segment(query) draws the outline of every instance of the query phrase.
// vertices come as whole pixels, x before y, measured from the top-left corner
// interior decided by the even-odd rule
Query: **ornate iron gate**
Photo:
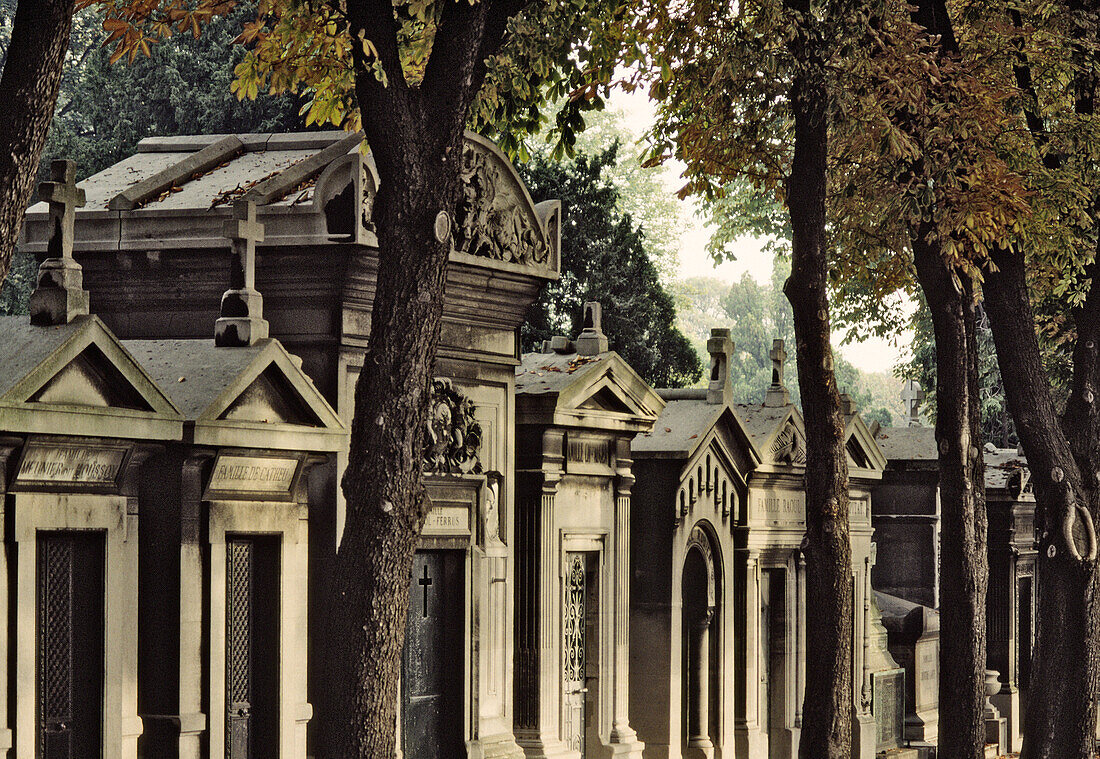
[[[98,532],[38,532],[37,541],[37,656],[38,724],[37,756],[41,759],[82,759],[102,756],[102,720],[104,643],[104,535]]]
[[[226,626],[225,649],[226,717],[225,750],[227,759],[257,759],[278,756],[278,736],[279,602],[278,539],[250,536],[238,536],[226,540]]]
[[[577,751],[583,759],[585,755],[585,703],[587,691],[586,684],[586,561],[584,553],[567,553],[566,558],[565,591],[563,618],[563,738],[571,750]]]

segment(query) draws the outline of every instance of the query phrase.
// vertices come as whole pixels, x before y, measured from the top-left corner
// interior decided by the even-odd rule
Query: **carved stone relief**
[[[547,263],[550,251],[548,236],[541,228],[527,204],[516,181],[498,166],[493,155],[484,146],[468,141],[464,144],[462,169],[463,193],[457,205],[452,244],[457,252],[525,265]]]
[[[481,426],[474,417],[475,406],[445,378],[435,378],[432,383],[428,418],[425,431],[424,458],[424,472],[430,474],[481,474],[482,466],[479,457],[482,433]]]

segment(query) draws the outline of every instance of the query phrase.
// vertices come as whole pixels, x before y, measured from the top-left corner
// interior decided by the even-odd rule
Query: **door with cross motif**
[[[280,540],[277,536],[239,535],[226,537],[226,550],[226,717],[225,754],[228,759],[276,759],[279,755],[279,740]]]
[[[405,758],[465,759],[463,707],[464,699],[464,552],[456,550],[423,550],[415,554],[409,589],[410,599],[403,656],[402,687],[402,739]]]
[[[37,759],[90,759],[103,756],[102,729],[104,686],[104,593],[105,537],[102,532],[82,531],[40,531],[37,535],[37,705]]]

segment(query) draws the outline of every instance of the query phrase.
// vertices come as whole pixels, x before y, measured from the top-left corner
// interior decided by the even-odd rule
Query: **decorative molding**
[[[435,378],[431,385],[428,418],[424,432],[425,439],[423,472],[427,474],[478,474],[483,471],[479,455],[482,439],[482,429],[474,415],[475,405],[455,388],[449,378]]]

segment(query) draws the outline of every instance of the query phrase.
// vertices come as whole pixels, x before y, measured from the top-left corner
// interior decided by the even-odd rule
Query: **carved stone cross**
[[[256,243],[264,241],[264,226],[256,221],[256,204],[252,201],[240,201],[235,206],[236,218],[226,222],[224,234],[232,241],[232,246],[235,257],[232,262],[230,286],[234,289],[255,289],[255,269]]]
[[[220,346],[240,346],[251,345],[268,336],[268,324],[262,317],[262,295],[255,289],[256,243],[264,240],[264,226],[256,221],[256,202],[243,199],[235,204],[235,218],[227,221],[224,228],[224,235],[230,239],[233,253],[230,263],[230,289],[223,294],[220,317],[217,321],[215,331],[215,343]]]
[[[770,407],[781,407],[789,404],[789,392],[784,383],[785,362],[788,356],[783,339],[773,339],[773,346],[769,353],[772,363],[772,382],[766,393],[765,406]]]
[[[918,381],[910,379],[906,381],[902,394],[902,400],[905,402],[908,415],[908,426],[912,427],[921,426],[919,418],[919,406],[926,396]]]
[[[78,316],[89,314],[89,294],[82,287],[82,269],[73,257],[74,234],[76,209],[86,204],[85,191],[75,184],[76,168],[75,161],[61,159],[51,162],[51,181],[39,185],[39,196],[48,203],[51,229],[46,258],[40,266],[37,287],[31,296],[29,307],[32,324],[57,325],[68,323]]]
[[[782,339],[774,339],[772,348],[769,354],[772,361],[772,384],[778,386],[784,386],[784,364],[788,356]]]
[[[48,257],[71,259],[72,255],[76,209],[86,205],[86,195],[84,190],[75,185],[76,165],[73,160],[59,159],[51,162],[51,181],[39,184],[39,195],[41,199],[48,202],[51,226],[51,234],[48,245]]]

